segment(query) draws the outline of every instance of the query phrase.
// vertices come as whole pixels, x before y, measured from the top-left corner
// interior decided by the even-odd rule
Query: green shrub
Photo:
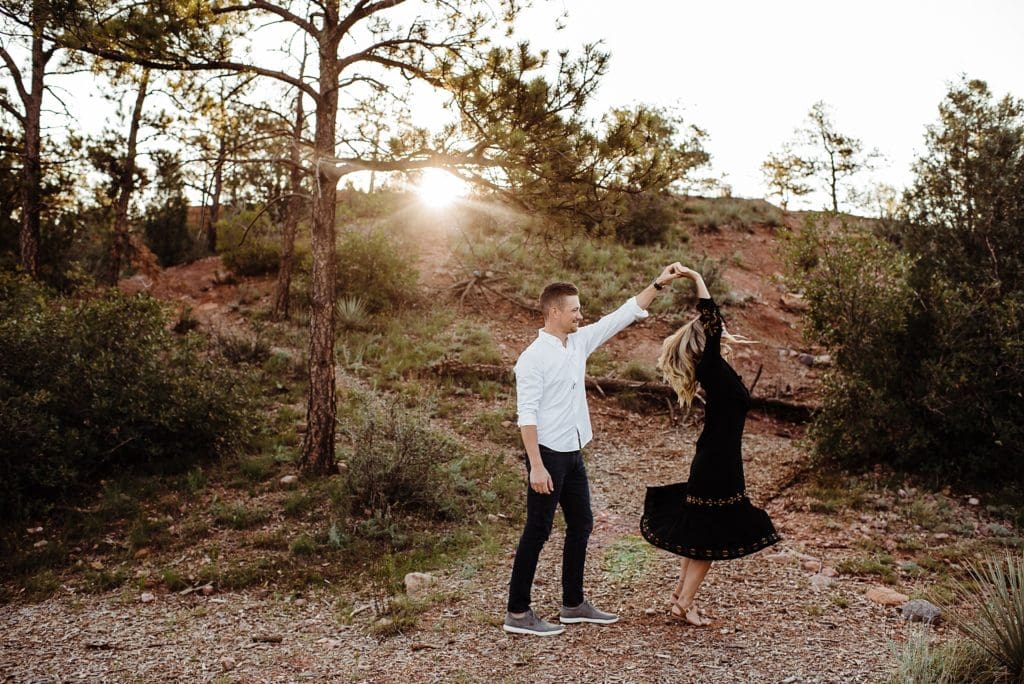
[[[670,229],[677,218],[672,197],[664,195],[643,194],[631,199],[628,212],[624,219],[615,226],[615,235],[617,240],[626,244],[639,245],[651,245],[665,242],[670,233]]]
[[[300,556],[309,556],[314,554],[317,548],[315,540],[306,534],[301,534],[292,541],[290,545],[290,550],[293,555]]]
[[[217,246],[225,265],[236,274],[242,276],[255,276],[273,273],[278,269],[280,256],[280,240],[266,213],[256,220],[257,213],[254,209],[230,215],[217,222]]]
[[[44,513],[53,505],[66,501],[69,495],[92,489],[99,478],[126,470],[181,471],[198,461],[231,452],[242,443],[251,422],[239,380],[200,352],[194,339],[171,336],[158,303],[145,297],[126,297],[113,292],[94,300],[51,299],[40,289],[10,276],[0,275],[0,416],[0,468],[6,473],[0,484],[0,510],[8,520]]]
[[[379,405],[367,404],[354,416],[349,433],[353,451],[348,460],[348,503],[353,511],[369,510],[386,516],[394,512],[414,512],[437,518],[452,518],[459,514],[460,503],[450,479],[446,477],[442,466],[460,455],[458,446],[448,437],[432,430],[426,418],[403,409],[395,403],[387,402]]]
[[[416,288],[418,274],[410,260],[403,255],[401,247],[381,230],[375,230],[365,234],[353,231],[344,232],[338,241],[337,255],[336,298],[360,298],[368,312],[375,313],[401,306],[411,301]]]

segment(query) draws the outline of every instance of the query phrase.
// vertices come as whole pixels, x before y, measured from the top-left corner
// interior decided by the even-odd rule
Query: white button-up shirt
[[[585,388],[586,360],[599,346],[635,321],[647,317],[647,311],[641,308],[633,297],[615,311],[567,336],[565,347],[558,338],[541,329],[536,340],[523,351],[514,367],[516,381],[518,420],[518,426],[537,425],[539,444],[556,451],[574,451],[586,445],[593,437]]]

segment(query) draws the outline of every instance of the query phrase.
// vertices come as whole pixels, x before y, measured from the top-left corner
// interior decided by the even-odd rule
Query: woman
[[[699,314],[664,341],[658,365],[663,375],[676,391],[681,405],[689,406],[700,384],[705,394],[704,426],[696,445],[696,453],[686,482],[648,488],[641,523],[641,533],[651,544],[681,556],[679,580],[672,594],[671,615],[698,627],[711,623],[700,614],[694,599],[712,561],[739,558],[776,543],[780,538],[766,512],[753,506],[746,496],[740,443],[751,396],[740,377],[722,357],[722,338],[731,343],[750,343],[729,334],[700,274],[685,267],[681,275],[694,281],[699,299],[697,307]]]

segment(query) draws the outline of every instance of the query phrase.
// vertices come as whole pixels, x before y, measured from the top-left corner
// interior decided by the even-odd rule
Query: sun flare
[[[415,190],[423,202],[433,208],[445,208],[467,194],[468,186],[464,182],[448,173],[438,169],[427,168],[421,175],[415,186]]]

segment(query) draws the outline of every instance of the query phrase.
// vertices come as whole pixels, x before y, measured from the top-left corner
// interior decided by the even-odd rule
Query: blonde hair
[[[702,356],[706,341],[706,332],[698,316],[685,324],[664,340],[657,365],[664,379],[677,393],[679,404],[684,407],[690,406],[697,392],[698,384],[696,376],[696,367]],[[746,344],[756,344],[756,342],[739,335],[734,336],[723,328],[722,335],[723,343]],[[728,355],[731,350],[728,344],[722,344],[722,356]]]

